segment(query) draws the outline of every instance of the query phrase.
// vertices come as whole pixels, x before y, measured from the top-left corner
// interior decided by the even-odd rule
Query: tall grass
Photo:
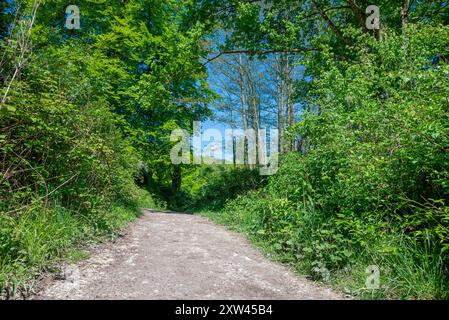
[[[448,267],[440,250],[432,247],[431,242],[425,243],[396,230],[389,232],[385,231],[381,222],[373,220],[358,221],[354,219],[350,221],[352,230],[361,230],[350,234],[344,234],[344,228],[338,225],[338,221],[310,208],[306,210],[297,208],[285,199],[271,198],[263,190],[256,192],[252,192],[228,203],[222,211],[211,211],[202,213],[218,223],[223,224],[234,230],[245,233],[252,242],[276,260],[287,264],[300,273],[309,275],[311,279],[325,283],[344,293],[359,299],[449,299],[449,278]],[[367,266],[376,265],[380,271],[380,287],[376,289],[367,288]]]
[[[48,208],[34,207],[22,212],[15,216],[0,215],[0,298],[7,299],[21,298],[25,297],[33,290],[36,279],[44,272],[53,270],[57,263],[65,259],[79,255],[78,250],[80,246],[99,241],[113,238],[118,230],[140,215],[140,207],[153,207],[152,196],[141,190],[136,202],[132,204],[116,203],[109,208],[89,215],[76,213],[57,205]]]

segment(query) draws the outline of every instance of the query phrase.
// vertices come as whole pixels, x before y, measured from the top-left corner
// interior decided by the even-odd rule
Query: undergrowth
[[[94,214],[80,214],[66,209],[56,204],[50,208],[34,207],[21,212],[14,217],[4,215],[0,215],[0,299],[11,299],[24,298],[33,291],[36,281],[43,272],[57,271],[57,265],[62,261],[76,261],[85,257],[85,251],[79,248],[99,242],[113,239],[119,230],[141,214],[141,208],[154,206],[151,196],[146,191],[140,191],[135,203],[129,204],[117,203]]]

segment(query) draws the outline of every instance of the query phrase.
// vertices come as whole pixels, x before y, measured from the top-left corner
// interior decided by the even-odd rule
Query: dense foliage
[[[204,103],[208,92],[203,65],[199,61],[201,25],[193,26],[187,31],[180,30],[183,9],[187,2],[150,0],[146,1],[78,1],[81,17],[81,30],[69,30],[64,27],[66,1],[2,1],[1,22],[8,27],[0,29],[2,98],[0,122],[0,295],[13,296],[24,281],[62,255],[75,244],[90,237],[107,234],[137,214],[139,206],[152,205],[147,195],[136,186],[146,179],[155,181],[156,186],[170,180],[172,166],[169,159],[170,131],[179,126],[185,126],[192,118],[199,119],[207,112]]]
[[[81,30],[64,28],[66,1],[57,0],[0,1],[0,297],[12,297],[25,290],[28,282],[63,256],[78,256],[73,247],[109,235],[136,216],[141,206],[156,206],[187,211],[205,210],[213,218],[248,233],[254,241],[303,272],[365,298],[449,298],[449,6],[446,1],[379,0],[382,21],[380,30],[367,29],[365,8],[373,3],[363,0],[274,0],[268,1],[206,0],[85,0],[77,1],[81,15]],[[278,174],[262,179],[257,169],[260,163],[202,166],[172,165],[170,133],[175,129],[192,130],[192,122],[208,118],[212,107],[231,128],[258,129],[278,127],[281,161]],[[376,264],[381,272],[381,290],[366,289],[366,267]]]
[[[400,17],[400,3],[389,11],[387,5],[381,7],[385,24],[379,36],[357,27],[352,15],[337,9],[327,11],[337,26],[329,27],[329,21],[322,27],[312,24],[301,33],[316,50],[304,54],[301,64],[305,66],[305,80],[296,83],[296,99],[303,104],[296,127],[289,129],[288,135],[302,140],[302,150],[284,155],[278,174],[270,177],[267,186],[230,201],[220,213],[208,213],[211,217],[248,233],[252,239],[298,269],[324,281],[333,283],[353,294],[368,298],[447,298],[449,294],[449,219],[449,84],[447,12],[424,20],[422,14],[430,9],[425,4],[417,3],[409,8],[411,24]],[[367,290],[365,269],[371,265],[378,265],[381,275],[381,290]],[[315,3],[317,9],[326,6],[325,1],[298,1],[298,15],[319,14],[320,10],[307,10],[305,3]],[[252,3],[245,8],[239,7],[231,20],[237,24],[248,17]],[[282,21],[296,25],[297,21],[288,16]],[[245,24],[236,34],[247,32],[249,24]],[[268,41],[257,41],[258,45],[267,46]],[[278,34],[275,39],[286,39]]]

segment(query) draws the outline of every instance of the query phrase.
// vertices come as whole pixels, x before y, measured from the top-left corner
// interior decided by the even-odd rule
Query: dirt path
[[[283,266],[268,260],[243,237],[211,222],[206,218],[194,215],[154,212],[147,209],[142,217],[130,225],[125,235],[113,243],[104,244],[97,247],[91,252],[90,258],[79,263],[65,267],[65,277],[60,280],[52,279],[34,299],[338,299],[342,297],[328,289],[321,287],[306,279],[297,276]]]

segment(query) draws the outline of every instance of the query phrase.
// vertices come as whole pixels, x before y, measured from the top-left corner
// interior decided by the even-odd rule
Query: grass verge
[[[311,279],[329,286],[342,293],[350,295],[356,299],[449,299],[449,285],[447,269],[440,255],[410,238],[402,236],[380,236],[366,239],[369,244],[364,251],[349,246],[327,249],[328,243],[324,240],[319,242],[308,236],[310,230],[297,230],[291,234],[297,234],[287,241],[290,245],[280,240],[279,234],[273,233],[256,225],[259,218],[257,213],[241,210],[237,212],[225,210],[217,212],[201,210],[198,214],[209,218],[216,223],[226,226],[231,230],[245,234],[251,242],[274,260],[288,265],[298,273],[307,275]],[[334,251],[344,251],[348,254],[347,261],[336,268],[327,269],[328,261],[333,259]],[[374,264],[379,270],[379,287],[375,289],[370,289],[367,281],[370,274],[367,269]],[[311,246],[315,252],[306,252]]]
[[[56,266],[63,261],[75,261],[85,258],[86,253],[79,247],[113,239],[117,235],[117,231],[123,228],[131,221],[138,217],[141,213],[141,207],[154,207],[151,196],[144,191],[140,191],[137,202],[133,204],[126,204],[116,203],[109,208],[96,211],[88,215],[77,214],[57,205],[45,209],[39,208],[31,208],[15,216],[0,216],[0,299],[11,299],[24,298],[32,291],[36,281],[43,272],[56,271]]]

